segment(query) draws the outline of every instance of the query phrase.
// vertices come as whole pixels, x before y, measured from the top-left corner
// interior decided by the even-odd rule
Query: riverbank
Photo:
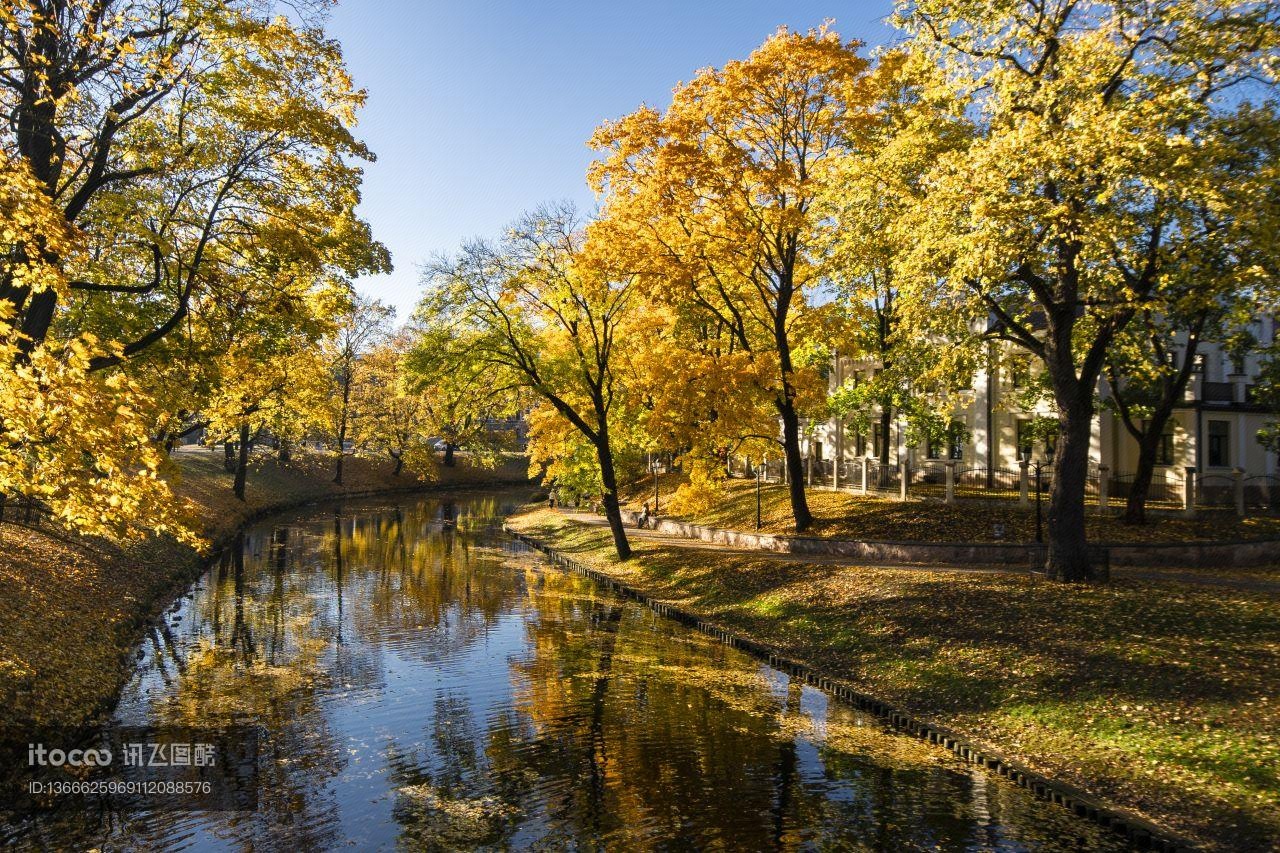
[[[66,535],[52,529],[0,523],[0,743],[10,742],[35,726],[79,727],[110,706],[125,675],[124,661],[142,635],[145,624],[202,571],[204,559],[192,549],[163,536],[131,543]],[[328,498],[411,491],[452,486],[482,486],[525,481],[526,459],[513,456],[497,469],[470,468],[462,455],[457,465],[428,478],[407,471],[393,478],[388,462],[350,457],[344,463],[344,485],[333,484],[330,456],[302,453],[287,465],[261,456],[250,472],[245,502],[232,495],[232,476],[223,470],[221,453],[198,448],[175,452],[175,493],[190,502],[205,537],[216,547],[249,521],[288,507]]]
[[[649,596],[707,619],[911,713],[950,727],[976,743],[987,744],[1045,776],[1064,781],[1216,849],[1269,849],[1280,840],[1280,706],[1280,613],[1274,592],[1244,588],[1212,588],[1164,580],[1121,579],[1108,586],[1069,587],[1018,574],[962,573],[812,563],[637,540],[634,559],[622,565],[613,561],[608,531],[547,510],[534,510],[509,519],[509,526]]]

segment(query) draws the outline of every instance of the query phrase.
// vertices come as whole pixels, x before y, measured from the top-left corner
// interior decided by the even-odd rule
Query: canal
[[[61,810],[34,823],[24,841],[33,846],[115,849],[618,849],[1123,850],[1112,836],[992,774],[962,764],[947,752],[885,730],[880,723],[742,653],[561,571],[501,532],[501,519],[518,504],[518,494],[477,493],[373,500],[310,507],[251,526],[149,635],[115,713],[116,725],[256,726],[261,734],[255,811]]]

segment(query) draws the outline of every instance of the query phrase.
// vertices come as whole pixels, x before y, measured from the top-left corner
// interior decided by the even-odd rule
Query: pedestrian
[[[644,502],[643,509],[637,524],[638,528],[645,528],[649,526],[650,520],[650,507],[648,502]]]

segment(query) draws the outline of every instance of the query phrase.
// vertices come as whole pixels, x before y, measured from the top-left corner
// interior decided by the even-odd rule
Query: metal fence
[[[37,526],[52,518],[52,512],[43,502],[28,496],[14,496],[0,495],[0,522],[4,522]]]
[[[1243,485],[1245,508],[1271,510],[1280,510],[1280,476],[1272,475],[1259,475],[1244,478]]]
[[[1227,506],[1234,506],[1235,479],[1232,475],[1220,474],[1197,474],[1195,501],[1197,505],[1208,507]]]
[[[865,479],[867,491],[888,496],[901,494],[904,474],[908,496],[939,501],[946,496],[947,468],[954,465],[953,495],[955,499],[1016,500],[1025,495],[1033,501],[1037,490],[1036,466],[1001,468],[931,459],[914,462],[903,468],[897,462],[883,463],[874,457],[839,460],[804,460],[805,480],[815,486],[832,486],[839,465],[838,487],[846,491],[861,491]],[[1238,480],[1234,473],[1196,473],[1191,484],[1193,505],[1206,508],[1235,508],[1242,489],[1244,510],[1252,512],[1280,512],[1280,474],[1252,475]],[[1087,471],[1085,487],[1086,504],[1100,505],[1105,480],[1109,506],[1119,508],[1132,496],[1137,473],[1130,471],[1107,472],[1091,461]],[[1147,491],[1146,505],[1153,509],[1176,510],[1187,504],[1187,482],[1182,469],[1159,467],[1153,473]],[[1051,493],[1057,471],[1053,465],[1039,466],[1039,488],[1044,497]],[[765,481],[778,482],[785,480],[783,459],[771,460],[763,469]],[[739,461],[728,466],[731,475],[755,477],[753,466]]]
[[[1147,506],[1162,505],[1172,507],[1181,507],[1184,502],[1185,479],[1169,471],[1158,470],[1153,473],[1147,493]],[[1128,500],[1133,491],[1136,474],[1131,472],[1122,472],[1110,476],[1110,496],[1117,501],[1123,502]]]

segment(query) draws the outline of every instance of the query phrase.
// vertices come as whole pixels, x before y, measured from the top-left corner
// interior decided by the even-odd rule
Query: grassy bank
[[[1274,595],[1243,589],[1214,589],[1168,582],[1122,580],[1106,587],[1070,587],[1024,576],[804,564],[756,556],[635,541],[636,558],[622,565],[613,562],[608,531],[541,508],[511,519],[512,526],[647,593],[769,645],[911,712],[951,726],[1049,775],[1076,785],[1219,849],[1272,849],[1280,837],[1280,610]]]
[[[888,498],[827,489],[809,489],[807,496],[816,523],[805,535],[826,538],[931,542],[996,541],[992,527],[997,523],[1004,525],[1004,541],[1029,542],[1034,540],[1035,516],[1033,507],[1020,507],[1016,501],[960,501],[953,505],[917,499],[901,502]],[[1280,516],[1237,517],[1233,511],[1204,511],[1195,519],[1150,516],[1148,525],[1134,526],[1122,524],[1116,515],[1090,514],[1086,522],[1091,541],[1117,543],[1212,541],[1280,537]],[[713,527],[755,530],[756,497],[754,480],[731,479],[725,482],[723,499],[703,513],[671,515],[671,497],[685,476],[672,472],[659,478],[659,502],[663,515]],[[776,534],[795,533],[787,486],[769,483],[761,488],[761,531]],[[653,482],[651,477],[622,490],[625,507],[639,511],[644,503],[653,503]]]
[[[34,529],[0,523],[0,744],[39,724],[78,726],[103,709],[117,693],[124,672],[122,661],[139,638],[144,622],[200,570],[201,558],[191,549],[160,537],[132,543],[69,536],[47,528]],[[250,472],[245,502],[232,495],[232,477],[223,470],[221,454],[198,449],[175,452],[175,492],[192,502],[207,538],[215,541],[230,534],[249,519],[281,507],[340,495],[415,489],[438,484],[481,485],[523,477],[526,461],[516,458],[497,470],[472,469],[461,456],[458,467],[444,468],[431,480],[407,472],[392,478],[388,462],[347,458],[342,487],[332,483],[331,461],[320,455],[302,454],[286,466],[263,456]]]

